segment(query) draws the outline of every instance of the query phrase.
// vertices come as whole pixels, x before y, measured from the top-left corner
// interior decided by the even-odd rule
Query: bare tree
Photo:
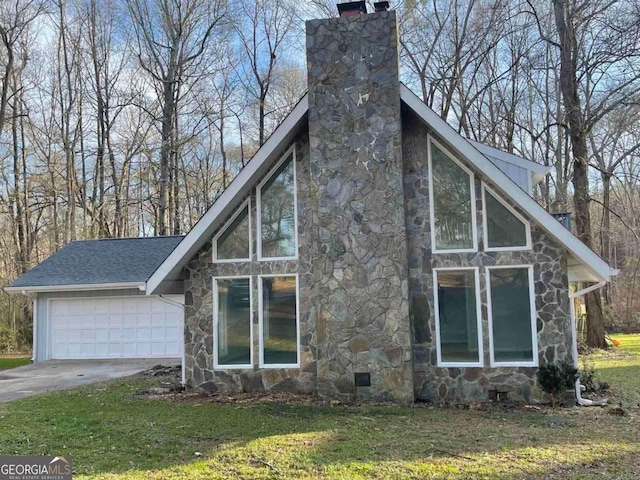
[[[3,60],[0,91],[0,135],[2,134],[5,122],[12,76],[15,65],[15,50],[19,41],[33,22],[42,12],[42,5],[40,0],[3,0],[0,4],[0,43],[3,48]]]
[[[238,4],[238,11],[234,12],[234,28],[244,51],[243,75],[248,93],[256,100],[258,115],[258,140],[260,146],[265,142],[267,134],[265,127],[265,121],[268,113],[267,99],[274,80],[274,76],[279,56],[285,54],[286,41],[293,31],[293,25],[296,15],[294,4],[291,0],[247,0]]]
[[[637,26],[640,19],[627,2],[609,1],[586,1],[552,0],[553,11],[557,32],[557,41],[549,40],[560,50],[560,86],[570,141],[573,164],[574,210],[578,237],[588,246],[592,246],[590,206],[588,137],[591,131],[604,117],[640,95],[640,32]],[[606,348],[604,321],[599,291],[586,295],[587,313],[587,344],[592,347]],[[616,79],[609,73],[613,67],[622,73]]]
[[[176,163],[176,126],[180,100],[180,90],[184,83],[198,77],[202,71],[202,65],[199,61],[207,49],[208,44],[225,17],[224,4],[220,1],[198,0],[131,0],[127,2],[137,39],[139,64],[153,79],[160,111],[159,119],[161,136],[158,211],[158,234],[165,235],[170,232],[173,221],[169,206],[169,197],[175,186],[170,184],[171,166]],[[180,227],[176,224],[172,230],[177,233]],[[173,175],[173,182],[177,182],[177,176]]]

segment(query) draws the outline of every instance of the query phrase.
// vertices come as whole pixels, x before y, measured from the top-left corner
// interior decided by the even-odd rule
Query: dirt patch
[[[140,372],[138,376],[147,377],[176,377],[177,380],[180,380],[181,372],[181,365],[171,365],[169,366],[158,364],[147,370]]]
[[[314,395],[306,394],[296,394],[279,392],[251,393],[245,393],[217,392],[213,393],[197,392],[191,392],[185,391],[183,386],[165,385],[158,388],[154,388],[148,389],[140,393],[156,398],[160,398],[179,403],[224,403],[247,404],[269,402],[275,402],[305,405],[326,404],[326,402],[318,402]]]

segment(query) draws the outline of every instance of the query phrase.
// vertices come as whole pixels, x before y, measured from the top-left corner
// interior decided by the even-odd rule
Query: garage
[[[4,290],[29,296],[33,302],[33,361],[100,359],[182,358],[184,341],[184,291],[182,278],[167,282],[151,296],[146,293],[146,282],[160,265],[182,240],[182,236],[85,240],[71,242],[7,286]]]
[[[172,304],[158,297],[132,297],[91,298],[71,299],[55,299],[49,300],[51,343],[51,359],[123,358],[180,357],[182,348],[183,311],[177,304],[181,299],[168,297]]]

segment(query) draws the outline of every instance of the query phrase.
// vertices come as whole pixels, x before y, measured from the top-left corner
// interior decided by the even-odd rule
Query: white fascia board
[[[304,119],[308,109],[308,94],[305,94],[294,108],[231,183],[172,252],[156,270],[146,283],[146,295],[153,295],[164,280],[177,277],[184,263],[192,258],[217,228],[237,206],[238,202],[250,193],[251,189],[268,170],[272,162],[288,145],[292,141],[300,122]]]
[[[608,282],[611,277],[610,266],[562,225],[514,182],[479,151],[473,144],[463,137],[441,118],[407,87],[403,83],[400,87],[402,100],[446,142],[492,181],[499,190],[519,206],[578,259],[600,279]]]
[[[124,282],[122,283],[83,284],[63,285],[24,286],[6,287],[5,286],[4,291],[10,293],[26,293],[47,292],[70,291],[104,290],[132,289],[144,287],[144,283],[138,282]]]

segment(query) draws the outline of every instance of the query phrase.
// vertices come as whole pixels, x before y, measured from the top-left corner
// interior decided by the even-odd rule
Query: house
[[[485,399],[495,391],[528,401],[538,398],[534,375],[541,362],[576,357],[569,287],[571,282],[586,282],[596,288],[610,279],[610,267],[551,216],[531,197],[532,187],[548,170],[521,158],[463,138],[399,81],[396,14],[378,3],[374,13],[366,14],[364,1],[341,5],[342,17],[307,22],[308,92],[185,238],[97,241],[72,243],[10,286],[9,290],[33,293],[36,305],[36,359],[154,354],[154,330],[158,310],[158,352],[183,355],[184,380],[190,388],[208,391],[299,391],[339,400],[367,399],[391,401]],[[66,249],[89,248],[94,252],[82,267],[74,263],[72,275],[58,282],[52,264],[65,256]],[[147,251],[151,241],[162,245],[143,269],[118,258],[125,247]],[[184,297],[184,330],[179,352],[171,349],[176,304]],[[46,281],[32,282],[29,276],[47,267]],[[139,350],[123,346],[137,335],[142,335]],[[102,267],[113,260],[120,266],[102,275]],[[122,312],[136,308],[129,318]],[[109,337],[113,317],[114,338]]]

